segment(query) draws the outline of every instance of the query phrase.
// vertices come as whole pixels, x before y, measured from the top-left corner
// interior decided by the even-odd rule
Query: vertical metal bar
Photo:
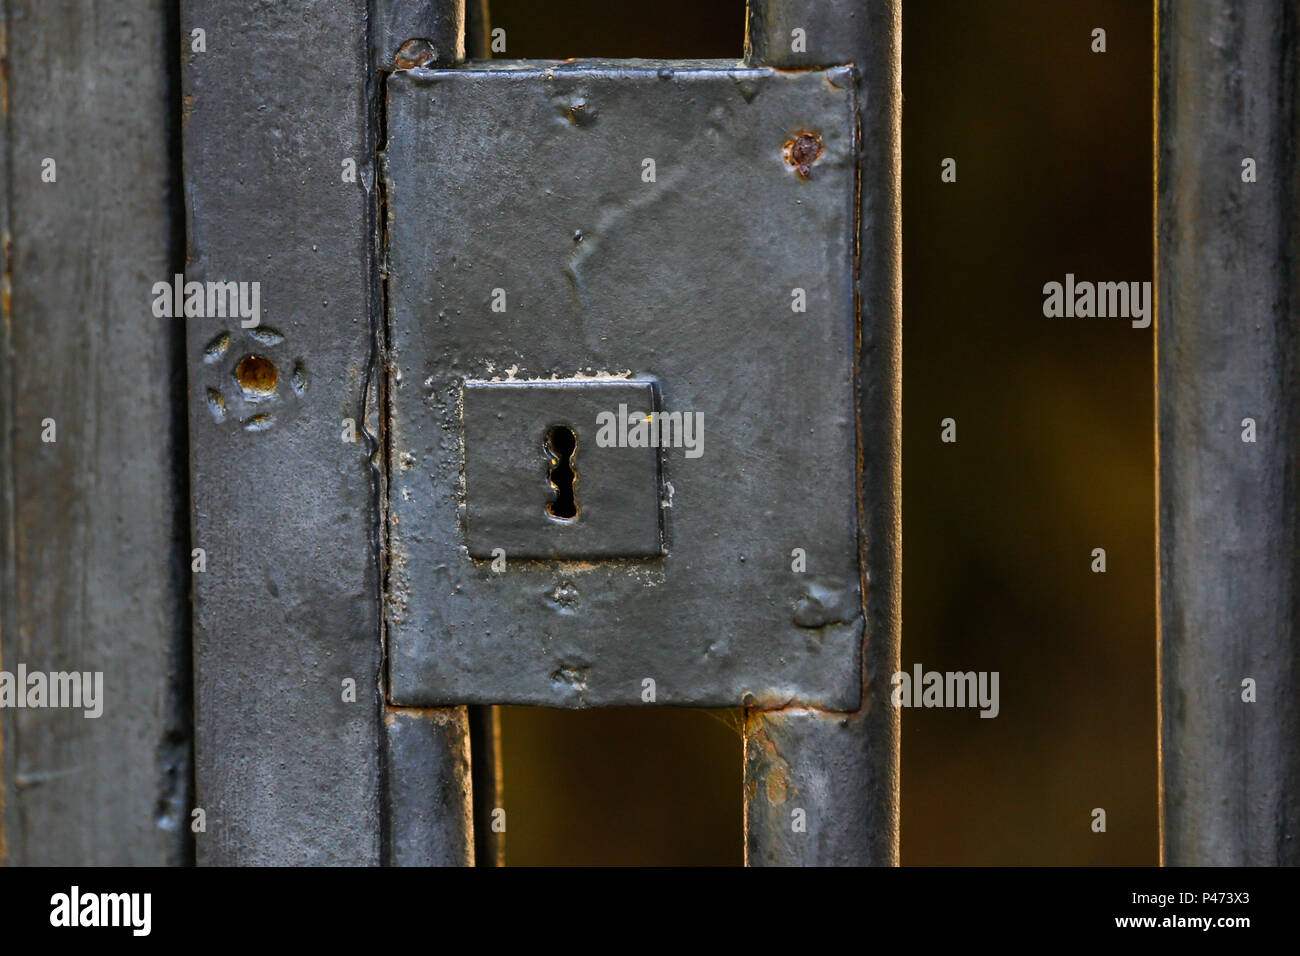
[[[388,863],[399,866],[472,866],[476,862],[470,767],[470,731],[466,708],[389,708],[385,718],[387,760],[390,771],[386,796],[387,814]]]
[[[372,34],[373,56],[376,69],[386,72],[418,66],[449,65],[465,59],[466,15],[466,0],[371,0],[373,21]]]
[[[490,865],[498,863],[500,842],[492,837],[486,817],[480,822],[480,804],[488,815],[498,799],[499,759],[495,749],[483,750],[484,743],[495,743],[495,708],[405,708],[388,706],[384,724],[385,751],[383,812],[385,821],[386,862],[400,866],[472,866],[477,861]],[[389,72],[419,66],[448,65],[464,60],[466,40],[466,0],[371,0],[371,48],[373,141],[386,142],[383,81]],[[376,194],[372,211],[377,236],[375,281],[378,294],[376,333],[386,346],[386,288],[381,274],[386,265],[386,211],[381,189]],[[381,407],[387,405],[386,375],[378,383]],[[386,474],[382,502],[387,502]]]
[[[890,676],[899,669],[901,602],[901,235],[899,214],[901,162],[901,3],[897,0],[749,0],[745,57],[750,64],[794,68],[853,63],[858,73],[862,162],[860,173],[859,276],[860,333],[857,368],[860,455],[859,520],[865,618],[862,706],[855,714],[835,714],[810,710],[752,711],[747,715],[745,742],[746,861],[750,865],[787,864],[892,865],[898,863],[898,713],[890,704]]]
[[[1161,0],[1158,11],[1158,347],[1162,860],[1171,865],[1295,865],[1300,859],[1300,656],[1297,652],[1297,452],[1300,448],[1297,335],[1297,42],[1300,6],[1295,0]]]
[[[476,858],[479,866],[505,866],[505,832],[493,827],[492,817],[495,810],[504,804],[504,770],[501,751],[501,724],[499,707],[494,706],[473,706],[468,708],[473,767]],[[488,0],[466,0],[465,45],[467,56],[474,59],[487,59],[491,58],[490,39],[490,13]]]
[[[150,284],[171,276],[176,251],[170,79],[164,63],[176,55],[169,5],[161,0],[122,0],[108,17],[101,3],[10,0],[4,4],[3,94],[4,126],[3,349],[0,353],[0,566],[0,658],[8,673],[75,672],[97,692],[95,706],[0,710],[4,733],[5,862],[15,865],[158,865],[185,862],[189,856],[189,724],[186,704],[188,559],[184,424],[173,407],[183,392],[182,325],[151,312]]]
[[[16,575],[14,567],[13,408],[12,285],[12,226],[9,195],[11,191],[9,156],[11,152],[9,69],[9,0],[0,0],[0,97],[3,114],[0,118],[0,270],[0,671],[5,668],[5,652],[13,626],[13,609],[16,598]],[[9,860],[9,831],[18,829],[9,819],[8,781],[12,778],[11,755],[15,746],[11,722],[0,713],[0,866]]]
[[[503,866],[505,862],[505,832],[493,826],[493,816],[496,810],[503,807],[504,797],[503,767],[501,749],[501,724],[498,706],[472,706],[467,708],[468,713],[473,771],[473,820],[477,864],[484,866]]]
[[[260,283],[258,320],[210,314],[183,318],[188,334],[194,544],[206,552],[206,570],[195,575],[197,789],[206,828],[198,837],[198,859],[207,864],[373,864],[381,861],[382,717],[380,615],[378,416],[375,381],[378,291],[375,287],[373,189],[375,179],[367,0],[183,0],[182,11],[186,199],[189,218],[189,281],[249,283]],[[248,355],[262,359],[240,372]]]
[[[487,59],[491,57],[491,29],[489,0],[466,0],[466,55],[473,59]]]

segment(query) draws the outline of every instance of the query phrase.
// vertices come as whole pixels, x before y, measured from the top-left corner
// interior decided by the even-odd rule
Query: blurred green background
[[[1001,715],[988,721],[972,710],[903,710],[902,851],[904,864],[1153,864],[1157,861],[1153,332],[1117,319],[1044,319],[1041,286],[1072,271],[1079,279],[1144,281],[1152,278],[1153,11],[1149,3],[1022,0],[908,0],[903,9],[904,65],[904,668],[1000,671]],[[503,707],[508,864],[740,864],[742,748],[737,713],[638,708],[581,712]],[[567,0],[546,4],[492,0],[492,25],[506,29],[508,58],[627,57],[739,58],[745,25],[741,0],[662,0],[646,5]],[[940,420],[957,420],[958,443],[940,443]],[[957,183],[940,182],[940,162],[957,159]],[[1092,29],[1107,30],[1106,53],[1090,53]],[[1091,573],[1092,549],[1106,549],[1107,573]],[[1107,810],[1107,833],[1089,828],[1095,806]]]

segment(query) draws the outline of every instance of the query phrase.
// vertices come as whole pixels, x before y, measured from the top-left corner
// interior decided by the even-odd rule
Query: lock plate
[[[400,71],[389,78],[384,174],[388,236],[388,656],[391,700],[398,704],[521,703],[571,707],[632,704],[858,707],[863,624],[858,552],[855,275],[857,135],[855,93],[850,68],[786,72],[710,62],[493,63],[457,69]],[[586,388],[583,414],[619,409],[596,391],[620,380],[633,390],[653,381],[660,421],[676,413],[702,425],[693,448],[681,440],[647,452],[628,435],[603,448],[578,429],[576,498],[585,538],[569,551],[565,526],[544,520],[549,462],[542,443],[557,414],[550,395]],[[618,508],[607,510],[596,490],[626,483]]]
[[[618,415],[626,411],[625,418],[652,419],[657,408],[653,382],[578,382],[465,382],[463,398],[467,543],[470,557],[505,561],[526,558],[596,558],[657,555],[661,553],[660,520],[659,448],[646,443],[631,447],[617,443]],[[556,435],[566,431],[576,440],[572,449],[556,450]],[[613,422],[613,442],[602,441],[601,422]]]

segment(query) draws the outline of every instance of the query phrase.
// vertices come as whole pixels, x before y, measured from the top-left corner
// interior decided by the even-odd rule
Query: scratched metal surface
[[[388,216],[390,564],[387,605],[392,696],[400,704],[525,703],[571,707],[640,703],[644,678],[654,679],[659,704],[854,707],[859,703],[862,619],[857,542],[855,359],[856,104],[853,77],[844,69],[784,73],[723,63],[622,61],[618,63],[490,64],[456,71],[401,71],[389,80],[386,182]],[[461,476],[460,386],[464,379],[573,377],[604,374],[654,377],[665,409],[704,412],[705,454],[689,461],[678,448],[664,455],[664,557],[621,561],[513,562],[503,575],[466,554]],[[806,130],[820,134],[824,151],[805,180],[784,158],[783,145]],[[505,315],[488,308],[494,287],[508,291]],[[791,312],[791,289],[806,289],[807,313]],[[791,571],[794,548],[807,550],[807,573]],[[656,183],[640,180],[644,157],[656,159]]]

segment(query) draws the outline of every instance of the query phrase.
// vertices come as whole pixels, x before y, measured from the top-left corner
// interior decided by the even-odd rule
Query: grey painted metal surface
[[[493,64],[466,70],[398,72],[390,79],[385,183],[388,202],[390,355],[390,679],[396,704],[509,703],[578,707],[641,702],[649,678],[659,704],[782,706],[792,701],[847,710],[858,706],[861,628],[853,394],[856,130],[852,75],[847,70],[789,73],[699,62]],[[512,563],[503,574],[466,555],[463,508],[481,490],[462,486],[462,380],[654,377],[665,411],[702,414],[704,446],[699,458],[672,447],[664,457],[664,558]],[[800,136],[820,139],[805,149],[806,177],[787,159]],[[805,290],[807,312],[792,311],[794,289]],[[806,552],[807,571],[795,570],[794,548]],[[655,180],[645,181],[646,158],[655,162]],[[507,311],[493,311],[499,288]]]
[[[861,546],[865,608],[862,707],[854,714],[828,715],[805,711],[751,712],[746,720],[746,858],[751,865],[825,863],[887,866],[899,862],[899,718],[890,702],[890,676],[899,669],[901,618],[901,245],[900,215],[901,133],[901,3],[896,0],[750,0],[747,25],[746,60],[786,68],[851,62],[856,70],[862,149],[860,186],[858,300],[860,327],[856,366],[859,420]],[[788,802],[777,798],[793,791],[804,793],[822,809],[805,834],[793,833]],[[793,49],[794,29],[803,30],[804,52]]]
[[[1297,449],[1300,445],[1297,399],[1297,64],[1300,6],[1292,0],[1167,0],[1159,6],[1158,219],[1158,362],[1163,860],[1171,865],[1296,864],[1300,859],[1300,654],[1297,647]],[[1243,159],[1255,160],[1257,182],[1243,182]],[[1257,702],[1243,701],[1246,679],[1255,681]],[[1255,421],[1256,441],[1243,442],[1247,418]]]
[[[207,571],[195,576],[198,801],[208,820],[197,851],[200,863],[373,864],[381,860],[381,647],[379,637],[379,487],[373,369],[375,356],[374,147],[367,94],[371,76],[366,0],[312,0],[287,5],[276,0],[188,0],[183,5],[182,35],[205,31],[206,53],[184,48],[185,177],[189,224],[189,279],[260,283],[260,325],[244,329],[238,319],[187,317],[195,545],[207,549]],[[250,354],[275,364],[276,384],[270,395],[243,397],[247,384],[268,392],[270,369],[240,380],[240,363]],[[344,700],[346,680],[355,681],[356,702]],[[356,182],[344,176],[349,159],[356,164]]]
[[[171,274],[174,256],[169,131],[167,4],[157,0],[123,0],[108,10],[98,3],[10,0],[4,6],[4,176],[3,351],[0,358],[0,439],[3,588],[0,592],[0,667],[5,670],[102,672],[102,716],[87,719],[84,708],[2,709],[4,825],[0,856],[9,865],[175,864],[188,858],[189,763],[185,696],[188,553],[184,496],[184,427],[178,417],[181,325],[150,313],[150,284]],[[54,442],[42,441],[46,419],[53,420]]]
[[[387,794],[388,863],[399,866],[473,866],[475,861],[473,799],[470,768],[470,730],[465,707],[439,709],[388,708],[385,717],[387,762],[392,771]]]

